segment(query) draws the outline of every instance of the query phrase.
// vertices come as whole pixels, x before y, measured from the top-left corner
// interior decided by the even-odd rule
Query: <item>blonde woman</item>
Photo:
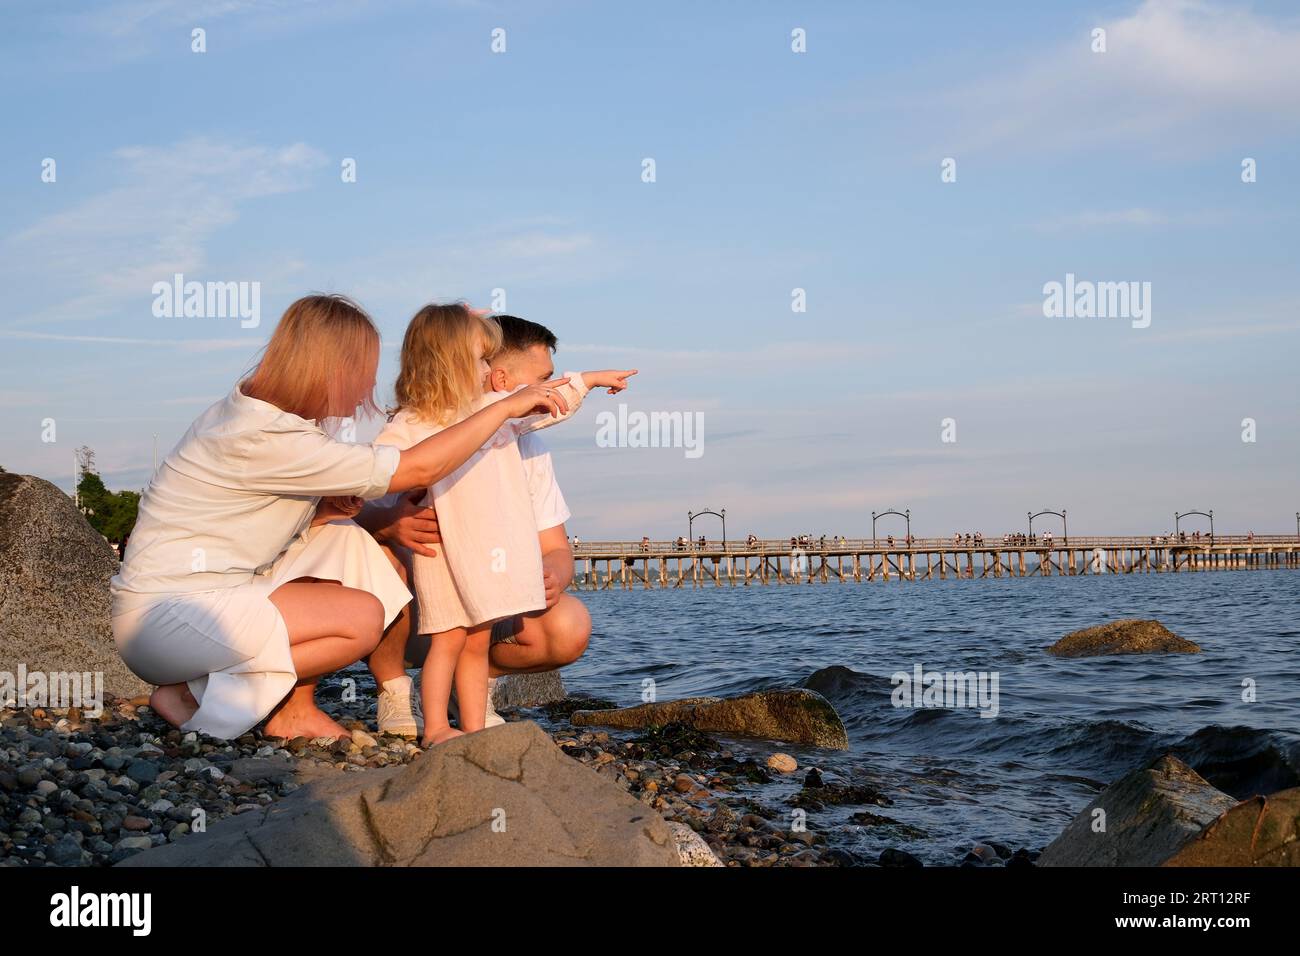
[[[316,680],[369,654],[410,595],[368,534],[347,520],[358,500],[428,486],[454,471],[513,417],[568,411],[562,399],[540,386],[526,388],[407,449],[336,441],[320,426],[323,421],[372,410],[380,335],[363,309],[342,296],[312,295],[294,302],[283,315],[254,372],[199,417],[161,464],[144,494],[121,570],[112,583],[114,636],[123,661],[141,678],[159,686],[150,699],[155,710],[176,727],[228,739],[242,735],[270,715],[264,730],[270,736],[342,737],[348,732],[316,707],[312,693]]]

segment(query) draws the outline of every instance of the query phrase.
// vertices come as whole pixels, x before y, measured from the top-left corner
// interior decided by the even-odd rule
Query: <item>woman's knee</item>
[[[347,636],[364,645],[367,654],[377,646],[381,640],[384,627],[385,609],[378,597],[368,592],[349,588],[352,592],[349,602],[351,606],[344,626],[347,630]]]

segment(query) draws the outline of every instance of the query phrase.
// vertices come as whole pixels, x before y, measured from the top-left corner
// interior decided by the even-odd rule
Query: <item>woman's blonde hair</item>
[[[501,329],[495,321],[472,311],[463,303],[444,305],[427,305],[416,313],[407,328],[402,345],[399,374],[395,386],[396,408],[405,410],[427,424],[446,425],[455,422],[470,412],[474,401],[481,393],[481,376],[478,363],[480,345],[484,359],[489,359],[501,348]]]
[[[286,309],[253,371],[240,383],[243,393],[301,417],[318,420],[353,416],[359,409],[368,415],[379,411],[373,394],[380,349],[380,335],[373,321],[360,306],[343,295],[313,294],[296,300]]]

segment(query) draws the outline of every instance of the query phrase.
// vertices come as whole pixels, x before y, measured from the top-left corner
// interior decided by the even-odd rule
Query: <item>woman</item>
[[[242,735],[271,713],[264,731],[270,736],[343,737],[348,732],[316,707],[312,694],[316,680],[369,654],[410,594],[367,534],[347,520],[311,529],[320,498],[339,498],[322,506],[317,524],[355,512],[348,498],[368,499],[430,485],[459,467],[508,420],[544,410],[562,415],[566,405],[544,385],[530,386],[408,449],[338,442],[325,433],[319,422],[375,410],[373,396],[379,353],[379,332],[364,311],[343,296],[315,295],[300,299],[286,310],[253,373],[199,417],[159,467],[143,497],[121,570],[112,582],[114,636],[123,661],[141,678],[158,685],[150,700],[155,710],[176,727],[229,739]]]

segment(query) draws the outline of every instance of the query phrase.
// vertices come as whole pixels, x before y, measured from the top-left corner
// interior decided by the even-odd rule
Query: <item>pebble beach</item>
[[[0,710],[0,866],[109,866],[150,848],[185,839],[194,829],[267,806],[323,775],[363,772],[418,760],[422,752],[413,741],[372,733],[371,701],[364,697],[357,701],[325,700],[321,706],[353,732],[351,741],[270,738],[255,731],[229,742],[174,730],[151,711],[145,698],[108,700],[97,718],[69,709],[24,708]],[[875,859],[863,859],[837,847],[811,822],[800,822],[826,803],[862,806],[854,821],[866,826],[892,823],[880,810],[891,802],[886,795],[797,765],[790,755],[747,752],[684,726],[671,725],[642,732],[610,732],[572,727],[566,719],[574,710],[607,704],[590,698],[571,697],[541,709],[503,713],[507,720],[535,718],[564,752],[614,782],[672,822],[690,827],[724,866],[786,866],[921,865],[903,849],[888,849]],[[976,843],[966,854],[966,865],[1028,865],[1036,854]]]

